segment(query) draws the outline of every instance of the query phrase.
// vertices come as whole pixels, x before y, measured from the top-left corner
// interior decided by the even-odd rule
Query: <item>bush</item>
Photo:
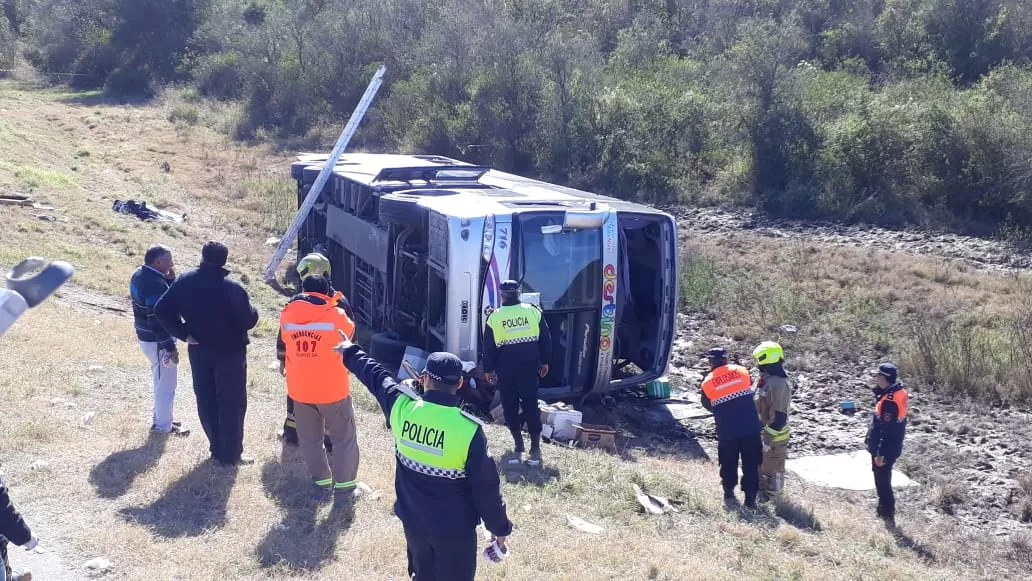
[[[156,86],[155,81],[149,72],[144,68],[132,65],[124,65],[116,68],[108,75],[104,85],[104,93],[113,96],[131,96],[150,97],[156,94]]]
[[[243,94],[244,82],[240,70],[240,55],[234,51],[212,55],[203,60],[196,71],[195,82],[198,92],[202,95],[220,100],[236,100]]]
[[[1032,400],[1032,348],[1026,343],[1032,336],[1032,309],[1025,307],[1006,317],[984,317],[973,319],[963,319],[934,314],[926,315],[913,326],[911,341],[905,353],[905,363],[909,371],[932,387],[952,393],[962,393],[984,401],[1021,403]]]

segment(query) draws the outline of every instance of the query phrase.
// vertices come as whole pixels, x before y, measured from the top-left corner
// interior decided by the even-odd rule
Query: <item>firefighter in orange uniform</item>
[[[299,449],[315,481],[317,497],[323,498],[332,491],[338,495],[353,496],[356,490],[359,461],[355,418],[349,383],[350,374],[341,357],[332,349],[340,341],[340,332],[351,338],[355,331],[355,324],[338,305],[339,296],[329,296],[330,286],[326,276],[314,275],[304,279],[301,293],[290,301],[281,313],[278,352],[286,378],[288,394],[293,401]],[[323,435],[327,433],[332,443],[332,452],[326,452]]]
[[[755,510],[759,484],[759,470],[763,456],[761,433],[763,428],[754,400],[753,382],[748,370],[741,366],[728,363],[726,349],[715,346],[706,353],[712,371],[703,379],[701,401],[702,405],[713,413],[718,439],[718,458],[725,502],[729,504],[735,501],[735,489],[738,484],[738,467],[740,459],[743,474],[741,483],[745,498],[745,506]]]
[[[871,424],[866,439],[866,446],[872,457],[872,466],[879,501],[876,513],[890,526],[895,526],[895,500],[891,480],[894,463],[901,456],[908,417],[908,394],[899,381],[897,367],[891,363],[882,363],[874,374],[877,386],[873,391],[876,398],[876,402]]]

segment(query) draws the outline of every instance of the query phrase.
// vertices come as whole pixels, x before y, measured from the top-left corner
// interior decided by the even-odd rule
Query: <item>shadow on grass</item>
[[[559,469],[548,464],[546,459],[538,466],[531,466],[525,463],[509,464],[510,460],[514,459],[515,455],[510,451],[500,456],[498,464],[500,473],[509,484],[528,484],[541,487],[551,482],[561,480],[561,473]]]
[[[198,536],[223,525],[226,521],[228,499],[238,473],[238,466],[215,466],[210,459],[197,465],[187,474],[168,487],[162,497],[146,507],[125,507],[118,512],[124,519],[146,527],[153,533],[164,538],[174,538]]]
[[[782,519],[789,524],[803,531],[812,532],[821,532],[823,528],[819,520],[812,509],[797,503],[788,498],[782,497],[775,500],[773,504],[774,515]]]
[[[355,516],[354,503],[350,498],[334,498],[329,513],[320,520],[319,511],[325,504],[313,498],[314,487],[306,467],[299,459],[299,454],[294,446],[284,446],[280,461],[266,463],[262,469],[262,484],[266,492],[286,513],[281,523],[271,529],[256,550],[258,560],[262,567],[270,567],[282,564],[304,571],[316,571],[333,558],[340,534],[350,528]]]
[[[899,527],[886,522],[885,526],[888,531],[893,537],[898,547],[912,551],[917,557],[928,563],[936,563],[937,557],[933,551],[925,545],[915,540],[904,532]]]
[[[153,98],[138,96],[126,96],[116,97],[105,95],[102,91],[94,90],[88,91],[74,92],[61,96],[55,100],[61,103],[91,107],[108,106],[145,106],[153,103]]]
[[[156,433],[152,431],[146,441],[137,448],[127,449],[114,452],[91,469],[88,481],[95,487],[97,494],[103,498],[111,499],[120,497],[128,491],[137,477],[156,466],[158,460],[163,453],[169,436]]]

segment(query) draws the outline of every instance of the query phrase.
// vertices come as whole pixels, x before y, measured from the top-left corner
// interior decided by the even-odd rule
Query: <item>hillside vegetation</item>
[[[0,81],[0,133],[6,146],[0,165],[0,190],[30,192],[56,220],[39,220],[35,208],[1,207],[4,230],[0,270],[29,253],[67,259],[77,267],[75,278],[47,303],[23,317],[0,342],[0,460],[13,496],[48,552],[38,556],[11,551],[16,567],[34,560],[38,578],[56,581],[85,579],[83,562],[102,555],[114,564],[106,579],[148,580],[159,579],[402,579],[405,565],[403,532],[392,512],[394,463],[390,436],[374,403],[354,382],[362,462],[360,477],[376,491],[347,512],[308,499],[309,476],[298,455],[275,441],[284,413],[284,381],[273,368],[276,316],[286,299],[257,280],[270,251],[263,240],[281,230],[291,208],[274,202],[291,198],[290,179],[283,177],[291,157],[235,144],[206,128],[168,122],[168,105],[112,105],[95,94],[60,92]],[[654,580],[1026,579],[1032,539],[1022,530],[1003,538],[967,527],[927,508],[937,486],[901,492],[900,531],[888,533],[873,516],[873,495],[824,490],[792,479],[787,501],[751,516],[724,509],[714,463],[646,449],[632,439],[620,456],[548,445],[544,469],[504,469],[503,489],[515,525],[512,557],[500,567],[481,565],[482,578],[527,581],[541,579]],[[200,245],[211,237],[227,241],[234,273],[257,302],[262,318],[251,339],[245,447],[258,463],[235,471],[212,468],[196,419],[187,361],[181,370],[175,412],[196,431],[188,439],[147,438],[151,409],[150,372],[135,338],[126,293],[127,279],[150,243],[169,244],[182,272],[198,262]],[[113,198],[141,198],[190,216],[184,223],[148,223],[110,211]],[[636,505],[631,485],[681,501],[679,514],[646,517]],[[501,457],[509,440],[504,427],[487,426],[492,454]],[[567,513],[604,527],[601,535],[585,534],[567,524]]]
[[[0,16],[0,64],[24,58],[41,72],[64,73],[50,77],[80,88],[104,88],[110,95],[153,94],[168,83],[187,87],[179,119],[205,123],[205,101],[228,102],[217,125],[241,138],[319,139],[352,110],[377,63],[389,65],[389,80],[355,146],[445,154],[624,197],[658,201],[752,202],[775,214],[799,217],[831,217],[890,224],[931,223],[1020,237],[1032,223],[1032,81],[1032,3],[1022,0],[393,0],[2,0],[6,19]]]

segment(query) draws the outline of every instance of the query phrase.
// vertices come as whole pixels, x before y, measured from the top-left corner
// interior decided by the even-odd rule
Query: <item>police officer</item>
[[[395,512],[402,522],[407,542],[409,575],[417,581],[472,581],[475,575],[477,555],[476,523],[480,520],[503,548],[512,529],[501,494],[497,467],[487,451],[487,442],[479,420],[459,409],[456,392],[463,382],[462,362],[451,353],[439,352],[430,354],[420,379],[425,389],[422,398],[406,385],[397,383],[379,363],[345,338],[335,349],[344,355],[345,364],[375,397],[386,415],[395,440],[396,468],[396,495]]]
[[[908,394],[899,381],[897,367],[891,363],[882,363],[875,373],[876,387],[874,391],[876,402],[871,424],[866,439],[866,446],[872,457],[872,467],[879,501],[876,514],[890,526],[895,527],[895,500],[891,480],[894,463],[901,456],[908,417]]]
[[[298,261],[296,268],[303,289],[304,281],[310,275],[324,275],[330,284],[328,295],[337,297],[337,306],[345,311],[346,315],[354,322],[355,317],[350,304],[344,295],[336,292],[332,285],[332,279],[331,264],[328,257],[328,252],[323,245],[316,245],[315,249]],[[282,436],[284,443],[291,445],[298,445],[298,438],[294,413],[294,401],[287,395],[287,411],[284,423]],[[332,451],[332,439],[327,435],[324,444],[328,452]],[[284,358],[280,357],[281,364],[280,372],[285,373],[282,364]]]
[[[764,426],[762,437],[763,449],[763,459],[760,469],[760,487],[766,496],[777,496],[781,494],[784,484],[785,463],[787,459],[790,431],[787,423],[791,396],[791,390],[787,374],[783,367],[784,356],[783,349],[778,343],[769,341],[759,344],[752,352],[761,373],[754,387],[756,404],[760,419]]]
[[[285,372],[288,394],[294,404],[296,430],[302,455],[315,481],[317,498],[323,498],[330,490],[339,495],[353,495],[356,491],[359,456],[353,403],[350,394],[350,375],[341,358],[333,349],[341,332],[350,337],[354,335],[355,324],[337,304],[337,296],[331,296],[329,282],[325,276],[313,274],[302,280],[303,293],[295,296],[281,313],[278,352]],[[325,437],[331,440],[329,462],[324,443]]]
[[[738,484],[738,467],[740,459],[743,473],[741,482],[747,508],[755,509],[759,485],[759,467],[762,461],[762,447],[761,433],[763,426],[760,421],[753,395],[752,378],[746,368],[728,363],[726,350],[720,346],[709,349],[707,355],[711,371],[702,382],[701,404],[707,409],[712,411],[716,425],[718,444],[718,459],[725,503],[735,502],[735,489]]]
[[[525,449],[521,426],[525,419],[531,438],[531,451],[528,463],[532,465],[541,464],[540,439],[542,426],[538,409],[538,380],[548,375],[551,350],[551,334],[539,308],[519,301],[520,283],[508,279],[501,284],[502,307],[495,310],[488,317],[484,337],[484,349],[483,368],[486,373],[493,374],[501,392],[505,421],[514,439],[514,456],[511,463],[521,463]]]

